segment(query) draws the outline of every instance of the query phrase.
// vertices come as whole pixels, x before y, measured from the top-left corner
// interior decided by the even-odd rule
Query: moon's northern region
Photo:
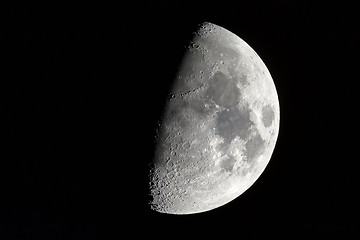
[[[251,47],[243,40],[231,32],[219,26],[209,23],[203,23],[195,34],[185,54],[176,78],[173,83],[158,130],[156,148],[154,158],[150,168],[150,208],[156,211],[171,214],[190,214],[208,211],[221,206],[233,200],[246,191],[259,177],[267,165],[274,150],[279,131],[280,111],[276,88],[271,76],[265,64]]]

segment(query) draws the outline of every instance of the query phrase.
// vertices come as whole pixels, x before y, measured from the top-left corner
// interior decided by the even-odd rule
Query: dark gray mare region
[[[265,127],[270,127],[274,119],[275,115],[274,111],[270,104],[266,104],[262,109],[262,121]]]

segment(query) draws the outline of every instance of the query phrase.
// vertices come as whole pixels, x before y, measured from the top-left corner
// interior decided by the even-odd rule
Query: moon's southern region
[[[278,137],[280,114],[277,92],[271,76],[265,64],[251,47],[243,40],[231,32],[221,27],[211,23],[203,23],[196,32],[186,52],[176,78],[173,83],[158,130],[156,148],[153,162],[150,168],[150,208],[156,211],[171,214],[190,214],[208,211],[221,206],[233,200],[242,194],[258,179],[270,160]]]

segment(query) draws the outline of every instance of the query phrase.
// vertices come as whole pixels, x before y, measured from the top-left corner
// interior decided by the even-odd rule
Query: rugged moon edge
[[[269,162],[275,147],[279,129],[280,115],[279,103],[276,88],[271,76],[265,64],[251,47],[243,40],[231,32],[217,25],[205,22],[201,25],[195,34],[184,56],[176,78],[171,89],[156,136],[156,148],[149,175],[150,208],[158,212],[172,214],[192,214],[208,211],[224,205],[244,193],[260,176]]]

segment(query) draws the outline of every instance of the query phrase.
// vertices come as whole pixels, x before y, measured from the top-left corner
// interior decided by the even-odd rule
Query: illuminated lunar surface
[[[226,29],[210,23],[204,23],[197,31],[184,57],[177,76],[173,84],[158,131],[155,155],[150,171],[150,208],[156,211],[171,214],[190,214],[208,211],[226,204],[244,193],[259,177],[269,162],[275,146],[279,129],[279,104],[275,86],[267,67],[253,49],[245,42],[237,36]]]

